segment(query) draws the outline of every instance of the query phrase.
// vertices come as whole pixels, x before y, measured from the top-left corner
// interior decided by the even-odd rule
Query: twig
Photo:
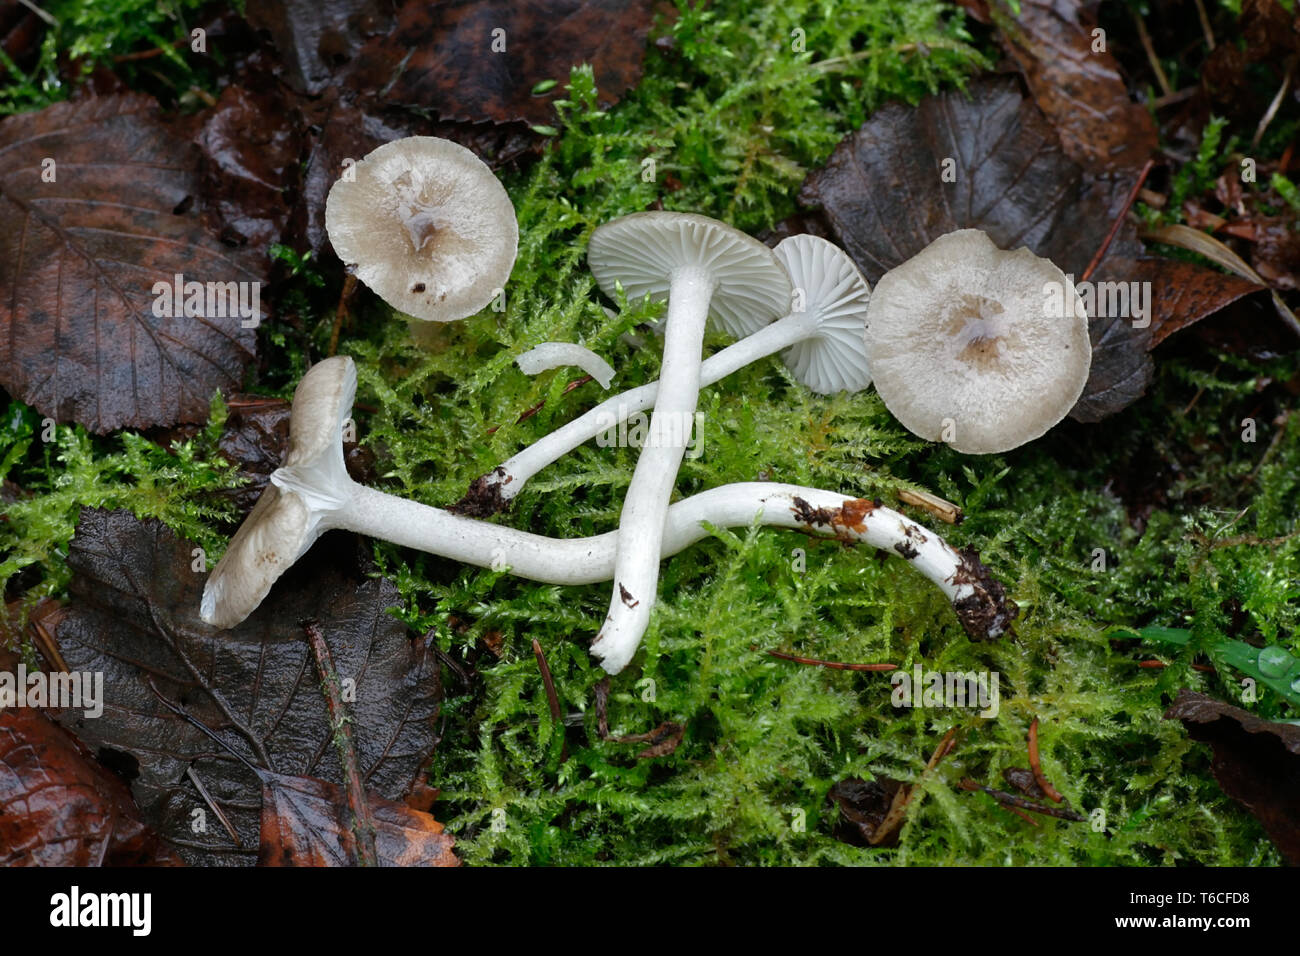
[[[187,767],[187,775],[194,784],[200,795],[219,820],[239,849],[243,849],[244,845],[240,836],[222,810],[220,806],[211,796],[192,766]]]
[[[59,24],[59,20],[51,14],[44,10],[31,0],[19,0],[20,3],[50,26],[57,27]]]
[[[869,844],[878,845],[896,829],[900,826],[906,814],[906,810],[917,788],[941,761],[954,748],[957,729],[954,725],[947,733],[937,746],[915,784],[911,786],[901,785],[896,792],[889,811],[869,839]]]
[[[356,277],[349,273],[345,278],[337,307],[327,354],[330,358],[336,354],[341,329],[344,321],[350,314],[348,304],[356,287]]]
[[[355,744],[351,728],[351,718],[344,706],[339,679],[319,621],[310,620],[301,623],[314,658],[329,712],[333,740],[342,764],[347,795],[357,838],[357,856],[360,865],[374,867],[379,865],[375,842],[375,823],[357,762]]]
[[[1153,160],[1147,159],[1123,206],[1115,218],[1107,235],[1080,278],[1080,282],[1087,281],[1095,270],[1100,264],[1141,189],[1154,164]]]
[[[562,743],[561,752],[561,764],[567,759],[567,741],[565,737],[565,728],[562,711],[554,684],[552,675],[543,650],[537,639],[532,638],[532,647],[540,671],[552,718],[556,731],[560,735]]]
[[[1252,139],[1252,147],[1258,147],[1267,128],[1276,115],[1290,85],[1296,61],[1295,57],[1290,57],[1287,61],[1282,83],[1262,118]]]
[[[1162,669],[1169,665],[1165,662],[1155,659],[1148,659],[1138,663],[1138,667],[1146,669]],[[1192,669],[1202,672],[1209,673],[1215,673],[1216,669],[1211,665],[1203,664],[1191,664]]]
[[[1135,10],[1133,14],[1140,40],[1155,74],[1158,83],[1164,95],[1168,96],[1171,92],[1171,87],[1156,54],[1144,22],[1139,14]]]
[[[1087,819],[1082,815],[1067,809],[1042,805],[1016,795],[980,784],[969,778],[964,778],[960,784],[961,789],[968,791],[981,791],[988,794],[1005,807],[1013,807],[1074,822],[1083,822]]]
[[[948,524],[960,524],[964,519],[964,514],[959,506],[940,497],[924,491],[914,491],[907,489],[902,489],[897,493],[900,501],[923,510]]]
[[[1044,794],[1055,803],[1062,803],[1062,797],[1046,777],[1041,768],[1038,744],[1038,718],[1035,716],[1030,726],[1028,734],[1028,756],[1031,770],[1038,785]]]
[[[545,400],[539,402],[521,414],[514,424],[519,424],[536,415],[545,405]],[[592,376],[587,375],[579,379],[569,382],[564,389],[562,394],[567,394],[580,386],[594,380]],[[502,426],[494,426],[486,431],[489,434],[493,434]]]
[[[866,664],[836,662],[798,656],[774,650],[768,650],[764,652],[770,656],[800,664],[818,666],[830,669],[863,672],[882,672],[896,670],[898,665],[888,663]]]
[[[1215,37],[1208,19],[1207,13],[1202,0],[1194,0],[1198,15],[1201,27],[1205,36],[1207,46],[1210,51],[1214,51],[1216,44]]]

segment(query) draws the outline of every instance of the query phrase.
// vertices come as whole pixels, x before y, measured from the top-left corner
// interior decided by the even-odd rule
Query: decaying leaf
[[[652,22],[653,6],[648,0],[458,0],[434,5],[410,1],[400,10],[394,30],[370,40],[359,53],[345,82],[360,93],[377,93],[384,100],[433,110],[444,119],[545,124],[555,119],[551,102],[560,95],[572,64],[590,63],[604,104],[612,104],[640,78],[646,37]],[[559,85],[543,95],[533,95],[534,86],[550,79]]]
[[[1013,17],[1005,3],[993,2],[989,8],[1004,48],[1020,67],[1035,102],[1058,131],[1067,156],[1090,169],[1139,168],[1159,145],[1155,125],[1145,107],[1131,101],[1116,60],[1106,48],[1104,34],[1096,36],[1096,3],[1077,0],[1019,0],[1020,16]]]
[[[336,73],[354,57],[366,38],[392,28],[392,3],[388,0],[259,0],[248,7],[248,20],[253,27],[269,32],[283,66],[283,77],[295,90],[313,95],[322,92],[332,81]]]
[[[1205,695],[1183,688],[1164,718],[1181,720],[1192,738],[1210,744],[1214,753],[1212,771],[1223,791],[1244,805],[1259,821],[1284,857],[1293,865],[1300,865],[1300,725],[1271,722]]]
[[[941,235],[960,228],[982,228],[1001,249],[1023,246],[1057,264],[1068,275],[1081,281],[1136,182],[1136,170],[1091,174],[1068,158],[1052,125],[1021,92],[1015,78],[999,77],[973,81],[967,95],[955,90],[927,98],[914,109],[896,103],[880,108],[862,127],[841,142],[823,168],[809,175],[798,197],[803,205],[819,209],[832,231],[872,283]],[[1153,374],[1149,352],[1156,330],[1180,328],[1249,292],[1231,277],[1196,266],[1164,265],[1164,260],[1145,258],[1133,224],[1125,221],[1090,279],[1096,292],[1089,312],[1093,357],[1089,382],[1070,417],[1095,422],[1128,406],[1143,393]],[[1144,327],[1129,299],[1133,284],[1151,281],[1150,324]],[[1122,292],[1127,311],[1109,292]],[[1171,288],[1174,281],[1184,283],[1186,290]]]
[[[68,866],[179,865],[181,861],[142,820],[125,784],[97,762],[84,746],[37,707],[0,707],[0,866]],[[0,650],[0,671],[17,674],[17,659]]]
[[[194,547],[154,520],[141,522],[127,512],[84,510],[67,560],[73,571],[70,610],[56,632],[70,669],[103,671],[107,697],[104,716],[91,721],[69,713],[62,720],[93,746],[117,751],[133,768],[132,789],[146,819],[190,862],[251,865],[258,853],[262,783],[258,776],[171,708],[178,708],[255,766],[274,773],[343,782],[325,702],[299,622],[310,617],[320,621],[347,698],[364,785],[389,799],[399,799],[424,765],[433,742],[441,692],[437,662],[422,641],[414,642],[387,609],[399,601],[395,586],[358,568],[353,537],[329,534],[280,581],[266,602],[238,628],[220,632],[202,623],[197,615],[205,574],[193,571]],[[239,834],[238,847],[188,773],[190,769]]]
[[[900,831],[895,828],[877,843],[875,839],[877,831],[888,816],[904,784],[897,780],[882,776],[869,781],[854,777],[842,780],[833,785],[827,795],[827,801],[838,807],[839,813],[833,832],[837,839],[855,846],[866,847],[873,846],[890,847],[898,844]]]
[[[38,112],[10,117],[0,124],[0,214],[7,225],[0,237],[0,385],[58,421],[76,420],[95,432],[206,420],[212,391],[236,389],[256,347],[254,324],[260,313],[261,265],[217,241],[203,227],[192,205],[198,191],[198,152],[160,121],[154,100],[135,94],[55,104]],[[204,283],[203,315],[159,316],[155,283],[172,283],[179,274],[185,282]],[[220,283],[221,316],[207,308],[207,283]],[[258,291],[258,314],[253,316],[253,291]],[[241,301],[251,318],[240,318]]]
[[[355,834],[341,822],[347,820],[347,801],[340,787],[322,780],[263,773],[262,826],[258,864],[269,866],[351,866],[355,860]],[[380,866],[459,866],[459,861],[452,851],[454,840],[430,814],[384,798],[372,791],[367,794],[375,823],[375,845]]]

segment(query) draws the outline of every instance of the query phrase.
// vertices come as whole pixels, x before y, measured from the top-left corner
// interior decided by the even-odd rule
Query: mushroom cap
[[[1003,252],[981,230],[963,229],[941,236],[912,258],[886,273],[877,283],[869,301],[866,343],[876,388],[887,407],[908,430],[930,441],[946,440],[957,451],[975,454],[1004,452],[1041,436],[1072,409],[1088,380],[1091,354],[1087,314],[1072,283],[1057,266],[1024,248]],[[1054,291],[1064,308],[1050,309]]]
[[[470,150],[440,137],[415,136],[380,145],[353,167],[354,178],[336,180],[326,202],[326,226],[333,248],[352,273],[395,308],[416,318],[441,322],[459,320],[482,310],[505,284],[513,266],[518,246],[518,229],[515,211],[505,190],[490,169]]]
[[[813,391],[822,394],[860,391],[872,383],[865,338],[867,309],[871,293],[870,287],[850,257],[835,244],[814,235],[795,235],[782,240],[774,249],[774,255],[789,274],[797,302],[801,297],[803,308],[812,313],[818,332],[787,349],[781,358],[798,380]]]
[[[756,239],[719,221],[696,214],[654,211],[631,214],[604,224],[593,231],[588,252],[589,266],[602,290],[611,297],[620,283],[631,301],[648,295],[657,302],[667,299],[673,270],[683,267],[706,267],[718,282],[710,302],[710,313],[723,330],[739,338],[750,334],[788,311],[791,295],[790,280],[770,250]]]
[[[282,464],[235,535],[205,585],[201,606],[201,617],[206,623],[224,629],[238,625],[261,604],[276,580],[308,550],[325,528],[322,519],[343,501],[329,489],[345,490],[348,481],[342,447],[342,430],[351,410],[356,388],[356,369],[350,357],[334,357],[318,363],[303,377],[295,391],[291,415],[289,449]]]

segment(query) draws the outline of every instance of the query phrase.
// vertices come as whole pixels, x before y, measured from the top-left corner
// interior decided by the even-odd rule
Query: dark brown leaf
[[[959,228],[982,228],[1001,249],[1025,246],[1078,280],[1103,242],[1134,181],[1130,175],[1088,175],[1066,156],[1051,125],[1021,93],[1015,78],[998,77],[972,82],[969,95],[951,91],[925,99],[915,108],[889,103],[839,145],[823,168],[812,173],[802,187],[799,201],[808,206],[820,207],[842,245],[871,281],[917,253],[937,237]],[[1148,332],[1119,317],[1095,316],[1089,322],[1094,351],[1092,373],[1073,417],[1089,422],[1121,409],[1141,395],[1151,378]],[[1142,249],[1136,238],[1120,238],[1096,278],[1112,278],[1103,271],[1112,258],[1123,259]],[[941,175],[948,160],[956,181],[944,182]],[[1120,237],[1133,236],[1133,227],[1125,226]]]
[[[443,119],[544,124],[555,120],[551,101],[561,95],[573,64],[591,63],[603,104],[614,104],[640,78],[646,38],[654,16],[651,0],[454,0],[436,5],[410,1],[400,11],[395,29],[368,42],[357,56],[345,82],[361,94],[377,92],[386,101],[430,109]],[[559,86],[545,95],[533,96],[532,89],[544,80],[556,80]]]
[[[414,642],[387,609],[398,602],[396,587],[356,566],[353,537],[329,534],[280,581],[262,606],[238,628],[220,632],[202,623],[197,615],[205,574],[191,571],[193,546],[154,521],[140,522],[127,512],[84,510],[69,552],[71,609],[56,632],[70,669],[103,671],[109,698],[103,717],[89,722],[70,714],[63,720],[96,747],[113,748],[138,765],[132,787],[145,818],[192,863],[249,864],[257,852],[262,784],[257,775],[162,703],[158,694],[219,736],[237,753],[262,770],[342,783],[342,772],[313,662],[297,622],[310,617],[320,621],[341,679],[355,681],[350,708],[360,769],[367,787],[397,800],[424,765],[432,745],[441,692],[437,662],[423,642]],[[243,848],[237,848],[185,773],[190,767],[242,836]],[[194,832],[195,810],[203,811],[204,829]]]
[[[1184,688],[1165,714],[1165,719],[1181,719],[1191,738],[1211,744],[1213,755],[1212,770],[1223,791],[1244,805],[1259,821],[1284,857],[1293,865],[1300,865],[1300,726],[1267,721],[1241,709]]]
[[[283,66],[284,79],[296,90],[314,95],[324,90],[332,81],[334,75],[354,57],[366,38],[391,29],[393,16],[391,0],[260,0],[249,5],[248,20],[255,28],[269,32]]]
[[[843,842],[862,847],[874,846],[889,847],[898,844],[899,832],[897,827],[878,844],[871,843],[875,833],[889,814],[902,783],[891,778],[881,776],[867,782],[859,778],[848,778],[833,785],[827,795],[827,801],[839,807],[839,814],[833,830],[835,837]]]
[[[1147,109],[1131,101],[1114,56],[1103,50],[1094,51],[1095,4],[1072,0],[1020,0],[1020,17],[1012,18],[1004,3],[992,3],[992,15],[1000,30],[1002,44],[1023,72],[1034,100],[1057,129],[1067,156],[1089,169],[1139,168],[1157,148],[1157,132]]]
[[[322,780],[264,772],[259,864],[267,866],[353,866],[356,858],[355,835],[344,822],[351,818],[342,788]],[[459,866],[459,861],[452,851],[454,840],[430,814],[387,799],[372,791],[367,796],[374,817],[376,850],[380,866]]]
[[[228,244],[245,246],[260,257],[265,256],[271,243],[279,241],[290,212],[285,192],[296,183],[302,141],[286,100],[277,93],[257,93],[232,84],[223,91],[216,107],[208,112],[196,140],[203,154],[202,187],[204,220],[210,231]]]
[[[155,282],[172,282],[176,273],[196,282],[257,282],[263,278],[243,252],[226,248],[207,233],[191,206],[198,189],[197,151],[167,128],[150,98],[128,95],[56,104],[39,112],[11,117],[0,124],[0,214],[6,223],[0,244],[0,385],[58,421],[76,420],[95,432],[205,420],[213,390],[235,390],[255,349],[255,331],[238,317],[155,317]],[[41,180],[49,159],[54,161],[55,182]]]
[[[1247,279],[1223,273],[1180,260],[1164,259],[1147,259],[1136,262],[1136,275],[1140,281],[1150,281],[1154,300],[1152,306],[1151,347],[1155,347],[1171,335],[1226,307],[1242,297],[1263,291],[1263,287]]]
[[[49,718],[40,708],[8,706],[0,708],[0,866],[69,866],[178,865],[182,862],[143,822],[125,784],[97,762],[77,739]],[[17,659],[0,650],[0,671],[17,674]]]

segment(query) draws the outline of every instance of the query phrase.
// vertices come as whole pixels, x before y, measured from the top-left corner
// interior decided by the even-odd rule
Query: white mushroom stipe
[[[566,366],[576,366],[581,368],[605,389],[609,389],[615,370],[596,353],[576,343],[544,342],[516,357],[515,363],[525,375],[534,376],[551,369]]]
[[[1071,411],[1086,385],[1091,365],[1091,348],[1086,310],[1070,279],[1057,266],[1024,248],[1003,252],[981,230],[964,229],[941,236],[915,256],[885,274],[877,284],[869,303],[866,341],[877,391],[892,414],[911,432],[930,441],[943,441],[963,453],[986,454],[1009,450],[1041,436]]]
[[[729,226],[702,216],[660,212],[635,214],[604,224],[593,232],[588,251],[589,268],[604,291],[612,296],[620,286],[630,295],[668,298],[659,392],[645,442],[624,499],[620,522],[620,541],[609,611],[591,649],[598,658],[631,656],[645,631],[656,596],[662,537],[670,498],[694,422],[699,390],[704,329],[711,310],[722,319],[765,324],[780,315],[791,295],[790,279],[766,246]]]
[[[357,485],[343,467],[342,429],[350,414],[357,375],[351,359],[338,356],[319,363],[303,379],[294,396],[289,453],[206,583],[200,612],[205,622],[224,629],[236,626],[258,607],[274,583],[326,529],[347,529],[480,567],[507,567],[512,574],[544,583],[575,585],[609,580],[613,575],[620,531],[584,538],[556,539],[483,522]],[[711,534],[707,527],[747,527],[758,517],[764,525],[834,535],[847,542],[861,542],[899,554],[937,585],[953,605],[961,624],[973,640],[990,640],[1007,632],[1017,609],[973,554],[954,551],[939,535],[889,509],[837,493],[776,483],[747,483],[722,486],[679,502],[670,507],[661,538],[664,556],[675,554]],[[636,648],[605,656],[603,667],[612,674],[626,666]]]
[[[864,336],[870,288],[848,255],[836,245],[813,235],[790,236],[775,247],[774,255],[788,273],[793,287],[792,312],[704,360],[700,372],[700,387],[712,385],[750,363],[784,350],[783,359],[800,382],[819,394],[865,389],[872,382]],[[533,476],[571,451],[637,413],[655,406],[660,383],[653,382],[615,395],[529,446],[474,482],[466,496],[455,507],[459,513],[483,518],[503,510]]]
[[[336,253],[355,275],[393,307],[419,319],[441,322],[460,320],[481,310],[498,295],[510,275],[517,252],[518,230],[514,208],[506,192],[491,170],[470,150],[440,137],[417,136],[386,143],[369,153],[331,187],[326,204],[326,229]]]

